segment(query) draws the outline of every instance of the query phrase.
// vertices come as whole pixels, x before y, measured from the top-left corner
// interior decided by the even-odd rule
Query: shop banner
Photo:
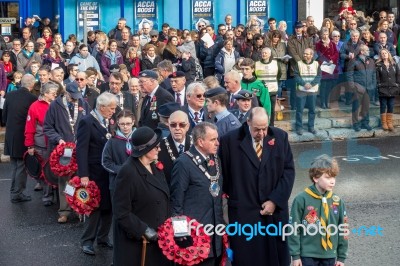
[[[135,26],[136,30],[137,30],[141,29],[144,22],[148,22],[150,25],[152,29],[158,30],[157,9],[157,0],[148,0],[144,1],[136,1],[135,4],[135,14],[136,22]]]
[[[88,31],[92,30],[92,31],[101,29],[100,28],[100,5],[98,1],[85,1],[79,0],[77,1],[78,23],[78,40],[81,40],[83,37],[83,27],[84,13],[86,10],[87,25],[87,29]]]
[[[247,4],[246,8],[247,12],[247,20],[249,20],[251,16],[256,16],[256,20],[258,21],[260,28],[263,31],[267,30],[268,28],[268,0],[247,0]]]
[[[212,24],[214,24],[214,4],[215,4],[214,0],[192,0],[192,25],[193,29],[198,29],[197,25],[198,25],[199,22],[203,22],[207,25]]]

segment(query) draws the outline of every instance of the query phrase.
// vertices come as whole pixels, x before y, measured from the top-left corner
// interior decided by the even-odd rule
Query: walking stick
[[[147,243],[149,243],[147,239],[143,236],[142,237],[142,249],[141,262],[141,266],[145,266],[146,253]]]

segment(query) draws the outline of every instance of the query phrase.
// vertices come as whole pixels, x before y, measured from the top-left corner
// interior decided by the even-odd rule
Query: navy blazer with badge
[[[256,224],[260,222],[264,225],[273,224],[279,228],[279,221],[283,225],[289,222],[288,201],[291,194],[295,176],[295,171],[292,152],[288,139],[288,134],[279,128],[269,127],[267,134],[263,141],[263,150],[261,163],[254,149],[248,125],[245,123],[239,128],[228,133],[221,137],[219,151],[224,179],[223,191],[228,194],[228,214],[230,223],[249,224]],[[234,253],[236,265],[290,265],[290,258],[287,243],[278,237],[262,236],[254,236],[251,241],[246,241],[245,236],[230,236],[230,246]],[[260,216],[261,205],[268,200],[273,201],[276,205],[275,212],[271,215]]]
[[[241,124],[245,123],[246,122],[248,117],[250,113],[250,110],[247,112],[246,113],[241,119],[239,119],[240,111],[239,109],[234,109],[229,111],[238,119]]]
[[[161,141],[160,144],[161,151],[160,151],[158,156],[159,160],[163,163],[164,167],[164,173],[168,184],[170,184],[171,179],[171,175],[174,161],[179,157],[179,154],[174,141],[171,135],[169,135],[169,136]],[[190,139],[191,139],[190,135],[186,133],[186,136],[184,146],[184,151],[186,151],[190,149],[191,143]],[[173,157],[175,157],[175,160],[173,161],[169,152],[166,145],[166,142],[168,142],[171,150],[172,152]]]
[[[142,237],[147,227],[153,228],[155,230],[168,218],[171,216],[170,209],[170,193],[162,170],[157,169],[153,163],[151,166],[154,174],[151,174],[141,163],[138,158],[129,157],[120,170],[116,178],[115,185],[115,193],[113,197],[113,206],[114,228],[113,232],[114,240],[114,265],[134,265],[141,266],[140,261],[142,249]],[[168,261],[158,246],[158,242],[151,242],[147,244],[146,259],[146,265],[169,265]]]
[[[78,168],[78,177],[89,177],[89,180],[94,180],[100,190],[101,194],[100,209],[105,210],[111,209],[111,200],[109,188],[109,174],[103,167],[101,163],[103,150],[105,145],[108,140],[106,137],[107,131],[91,113],[83,117],[79,123],[77,131],[77,137],[76,152]]]
[[[92,89],[87,86],[84,93],[82,97],[88,103],[91,109],[95,109],[96,107],[96,101],[99,94],[98,92]]]
[[[139,127],[146,126],[152,128],[153,130],[157,128],[159,120],[158,112],[158,108],[162,105],[169,102],[174,102],[174,97],[167,91],[159,86],[156,90],[156,91],[153,97],[155,96],[157,101],[156,105],[156,109],[154,112],[157,114],[157,118],[155,119],[152,118],[153,111],[150,110],[151,100],[148,103],[144,102],[142,103],[142,107],[141,112],[139,123]],[[147,99],[146,97],[145,100]]]
[[[213,225],[224,224],[222,208],[222,191],[223,177],[221,172],[218,182],[221,189],[217,197],[213,197],[209,191],[211,182],[187,154],[183,153],[175,162],[173,168],[170,188],[171,192],[171,204],[173,215],[186,215],[194,219],[203,224],[211,224]],[[222,237],[215,234],[211,238],[211,243],[216,247],[211,247],[209,257],[216,257],[221,255],[222,249]],[[189,150],[195,158],[199,159],[199,164],[206,168],[211,175],[216,175],[216,165],[212,167],[207,167],[207,162],[201,154],[197,150],[193,144]],[[213,254],[215,250],[217,254]],[[221,170],[221,164],[219,166]]]

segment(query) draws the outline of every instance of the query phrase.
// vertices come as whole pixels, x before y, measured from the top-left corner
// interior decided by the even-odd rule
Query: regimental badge
[[[305,221],[306,220],[308,224],[313,224],[317,222],[318,218],[316,210],[315,209],[310,211],[309,212],[305,217]]]
[[[27,121],[30,121],[31,118],[29,114],[27,117]]]
[[[335,203],[335,202],[330,206],[333,211],[333,212],[336,216],[338,213],[338,207]]]
[[[333,201],[335,202],[339,202],[340,201],[340,197],[336,195],[332,196]]]
[[[112,135],[109,133],[106,134],[106,139],[110,139]]]
[[[158,118],[156,113],[153,111],[152,115],[152,119],[154,120],[158,120],[156,119]]]

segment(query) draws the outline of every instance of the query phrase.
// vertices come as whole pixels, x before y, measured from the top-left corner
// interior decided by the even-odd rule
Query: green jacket
[[[304,235],[304,228],[297,228],[297,234],[293,234],[288,237],[289,250],[293,260],[298,259],[301,257],[323,258],[337,258],[337,260],[344,263],[347,256],[348,244],[348,237],[339,235],[339,233],[344,232],[340,228],[346,228],[344,224],[348,222],[345,207],[342,199],[340,197],[334,194],[327,201],[329,208],[329,221],[327,222],[327,226],[332,225],[340,226],[339,230],[336,234],[331,234],[330,239],[334,248],[325,250],[321,243],[321,234],[319,233],[314,235],[308,234]],[[296,224],[302,224],[306,226],[310,224],[314,224],[319,225],[321,216],[323,211],[322,200],[315,198],[303,191],[296,196],[292,204],[289,223],[294,226]],[[321,195],[314,184],[308,188],[317,195]],[[327,195],[328,191],[324,194]]]
[[[271,117],[271,103],[270,96],[268,91],[268,87],[267,89],[262,82],[255,77],[251,78],[253,79],[245,79],[243,78],[241,82],[241,89],[250,91],[251,92],[256,95],[259,101],[261,107],[262,106],[267,112],[269,117],[270,115]]]

